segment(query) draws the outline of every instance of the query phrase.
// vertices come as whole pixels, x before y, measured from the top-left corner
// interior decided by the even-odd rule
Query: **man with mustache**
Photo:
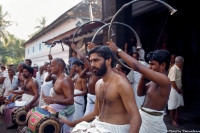
[[[12,91],[13,94],[22,94],[22,101],[26,101],[26,110],[29,111],[32,107],[37,106],[38,102],[37,99],[38,101],[39,96],[38,87],[38,83],[36,79],[32,77],[33,73],[34,73],[34,69],[32,67],[28,66],[24,66],[23,69],[23,77],[25,78],[24,85],[22,88],[22,90],[20,91],[14,92],[16,91]]]
[[[130,83],[127,79],[113,71],[114,63],[114,56],[111,50],[106,46],[98,46],[89,51],[89,58],[91,63],[92,69],[96,76],[101,76],[103,79],[98,80],[95,86],[96,99],[95,104],[94,110],[90,113],[82,118],[71,122],[65,119],[60,120],[71,126],[75,126],[77,123],[78,125],[73,129],[72,133],[83,132],[102,132],[125,133],[138,133],[141,123],[141,118],[135,102],[134,93]],[[86,123],[91,121],[93,123]],[[85,120],[87,122],[81,122]]]
[[[36,79],[32,77],[33,73],[34,73],[34,69],[32,67],[28,66],[21,64],[19,64],[21,69],[21,65],[23,66],[23,75],[22,75],[25,80],[24,79],[24,84],[21,89],[22,90],[16,91],[9,91],[13,94],[22,94],[22,97],[20,101],[23,105],[19,105],[22,106],[26,105],[25,106],[26,111],[28,111],[34,107],[38,105],[39,92],[38,91],[38,84]],[[16,107],[15,106],[11,108],[6,107],[6,122],[11,122],[11,114],[14,110],[15,112]],[[13,125],[9,127],[8,128],[8,129],[12,128],[16,128],[17,126],[18,125]],[[16,106],[18,106],[17,104]]]

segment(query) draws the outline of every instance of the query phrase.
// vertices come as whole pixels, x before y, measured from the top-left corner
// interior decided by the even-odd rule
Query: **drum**
[[[23,107],[20,107],[16,109],[15,108],[15,112],[14,110],[11,115],[13,124],[15,124],[19,126],[23,126],[26,125],[26,118],[27,112],[25,108],[25,106],[21,106]]]
[[[13,102],[23,97],[21,96],[23,95],[17,95],[14,97],[14,101]]]
[[[61,125],[59,121],[58,116],[55,116],[49,113],[48,111],[44,110],[41,108],[35,107],[37,108],[34,108],[28,112],[26,119],[28,130],[29,130],[34,133],[60,133]]]

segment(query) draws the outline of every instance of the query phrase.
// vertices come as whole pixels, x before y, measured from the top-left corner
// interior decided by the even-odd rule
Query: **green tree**
[[[36,21],[39,22],[40,25],[36,26],[35,25],[35,29],[40,29],[37,31],[40,31],[45,28],[47,19],[45,18],[47,17],[42,17],[41,19],[37,18]]]
[[[8,39],[7,46],[0,45],[0,60],[1,64],[5,65],[8,64],[17,64],[22,61],[23,61],[25,54],[25,50],[23,46],[22,45],[25,41],[21,39],[16,38],[14,35],[10,34],[8,34]]]
[[[47,17],[42,17],[41,19],[37,18],[36,21],[37,22],[39,22],[39,25],[34,27],[34,29],[38,29],[38,30],[30,35],[27,36],[30,38],[31,38],[41,31],[41,30],[45,28],[47,19],[45,18]]]
[[[6,26],[7,27],[13,24],[15,22],[11,21],[7,21],[6,18],[7,17],[9,17],[10,16],[8,12],[3,13],[3,8],[1,4],[0,7],[0,41],[2,45],[3,43],[4,47],[7,43],[8,41],[7,34],[8,36],[8,31],[6,30]]]

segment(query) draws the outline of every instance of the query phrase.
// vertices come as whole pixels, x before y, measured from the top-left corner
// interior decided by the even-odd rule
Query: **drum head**
[[[17,125],[24,126],[26,123],[26,116],[27,112],[25,110],[21,110],[21,111],[17,113],[16,117],[16,121],[15,119]]]
[[[38,128],[38,133],[60,133],[60,125],[58,121],[54,119],[50,118],[43,121],[42,119],[42,121],[38,123],[37,128],[38,126],[37,130]]]
[[[17,108],[12,114],[12,120],[13,124],[19,125],[20,126],[24,126],[26,123],[26,118],[27,112],[24,107],[19,107],[21,108]]]

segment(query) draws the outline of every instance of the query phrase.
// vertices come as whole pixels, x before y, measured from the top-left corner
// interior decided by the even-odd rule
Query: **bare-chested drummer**
[[[85,111],[84,116],[88,114],[94,110],[94,106],[96,97],[95,94],[95,85],[97,81],[101,78],[100,76],[96,76],[92,70],[92,68],[90,63],[86,57],[76,46],[77,45],[71,44],[71,48],[76,51],[80,58],[83,60],[85,68],[81,73],[79,76],[81,77],[79,78],[88,78],[88,85],[87,102]],[[96,44],[88,42],[88,49],[90,50],[95,47],[96,47]]]
[[[59,58],[54,58],[51,62],[51,73],[56,75],[57,77],[57,79],[54,85],[54,94],[51,96],[44,96],[43,94],[43,99],[46,104],[48,104],[48,105],[45,109],[52,113],[53,112],[59,112],[59,113],[63,111],[66,112],[66,118],[72,120],[72,114],[68,112],[70,112],[74,103],[74,86],[72,81],[70,77],[66,75],[64,70],[66,66],[66,65],[63,59]],[[65,133],[70,131],[70,128],[66,125],[64,124],[63,128],[62,126],[62,131]]]
[[[92,69],[96,76],[100,76],[103,78],[98,80],[95,86],[96,99],[95,103],[95,107],[93,111],[87,115],[80,119],[72,122],[68,120],[64,119],[60,120],[71,126],[75,126],[77,123],[78,125],[73,129],[72,133],[85,132],[102,132],[111,133],[109,132],[116,133],[138,133],[141,123],[141,118],[135,102],[134,93],[130,83],[127,79],[113,71],[114,63],[114,56],[111,50],[106,46],[98,46],[89,51],[89,58],[91,62]],[[92,123],[86,123],[91,121],[93,121]],[[81,122],[86,121],[88,122]]]
[[[13,94],[22,94],[22,98],[21,101],[26,101],[26,110],[28,111],[34,107],[37,106],[38,102],[37,99],[38,101],[39,95],[38,88],[38,84],[36,79],[32,77],[33,73],[34,73],[34,69],[32,67],[28,66],[23,66],[23,76],[25,80],[24,81],[24,85],[20,91],[12,91]]]
[[[139,83],[137,92],[138,96],[146,96],[145,100],[142,106],[139,111],[142,119],[142,124],[140,129],[140,133],[145,133],[149,132],[158,133],[166,133],[167,129],[165,124],[163,120],[164,112],[164,110],[168,101],[171,88],[171,84],[169,79],[166,74],[169,67],[170,61],[170,55],[168,51],[164,50],[157,50],[153,52],[150,52],[147,56],[150,65],[150,69],[146,67],[136,60],[134,59],[119,48],[112,41],[106,43],[108,44],[108,45],[112,51],[117,53],[130,67],[142,74],[141,78]],[[147,84],[146,83],[146,79],[152,81]]]

